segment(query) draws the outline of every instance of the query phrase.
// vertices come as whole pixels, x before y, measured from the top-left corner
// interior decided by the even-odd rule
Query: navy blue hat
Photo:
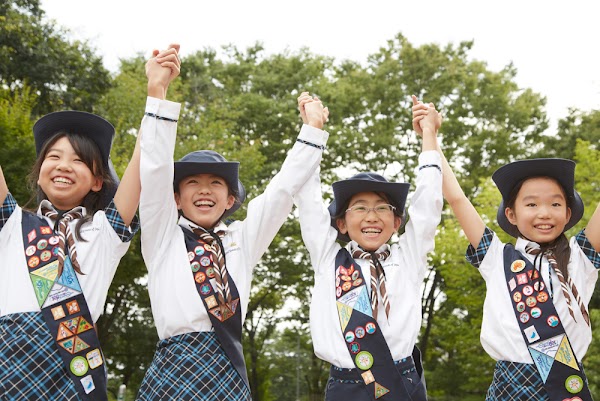
[[[404,214],[405,205],[410,185],[411,184],[390,182],[380,175],[372,172],[359,173],[345,180],[338,181],[332,184],[334,199],[328,208],[331,218],[331,224],[338,232],[338,239],[342,241],[349,242],[351,238],[346,234],[339,233],[335,217],[340,215],[343,211],[342,209],[355,194],[363,192],[383,192],[388,196],[390,204],[396,207],[396,211],[402,218],[402,225],[405,221]]]
[[[174,163],[174,191],[178,192],[179,188],[179,184],[182,179],[189,176],[199,174],[213,174],[224,178],[230,189],[236,196],[236,200],[233,206],[223,214],[222,218],[227,217],[235,212],[239,208],[246,198],[245,188],[239,179],[239,162],[229,162],[223,156],[216,152],[211,150],[199,150],[187,154],[178,161]]]
[[[98,147],[104,166],[108,171],[114,183],[112,186],[103,185],[101,197],[101,202],[104,208],[113,198],[119,183],[119,179],[110,160],[110,153],[115,132],[114,126],[105,119],[97,115],[81,111],[67,110],[50,113],[40,118],[33,127],[36,152],[38,157],[46,141],[59,132],[65,132],[71,134],[79,134],[87,137],[93,141]]]
[[[565,231],[571,228],[582,218],[584,211],[584,206],[581,197],[574,188],[574,182],[575,162],[571,160],[554,158],[541,158],[537,159],[520,160],[513,162],[501,167],[495,171],[492,177],[502,195],[502,201],[497,212],[497,220],[500,227],[506,232],[515,238],[519,236],[519,232],[516,226],[511,224],[508,220],[505,214],[506,204],[513,189],[522,181],[529,178],[542,177],[549,177],[555,179],[562,187],[568,199],[568,203],[571,209],[571,217],[564,230]]]

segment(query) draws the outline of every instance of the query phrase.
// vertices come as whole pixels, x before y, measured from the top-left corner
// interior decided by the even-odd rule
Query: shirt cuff
[[[442,161],[441,156],[437,150],[428,150],[420,153],[418,160],[419,164],[419,168],[426,165],[437,165],[441,170],[441,165]]]
[[[113,200],[105,209],[105,214],[107,219],[111,225],[115,232],[120,238],[122,242],[129,242],[134,236],[139,229],[139,219],[137,215],[135,215],[129,227],[125,224],[120,215]]]
[[[583,252],[593,265],[596,269],[600,269],[600,255],[594,248],[587,238],[585,234],[585,229],[583,229],[575,237],[578,244]]]
[[[298,139],[311,143],[315,145],[324,147],[327,141],[329,136],[328,132],[311,126],[304,123],[298,136]]]
[[[10,192],[8,192],[4,201],[4,202],[0,208],[0,229],[2,229],[16,208],[17,204],[15,199]]]
[[[147,99],[145,111],[147,113],[151,113],[161,117],[167,118],[171,120],[178,120],[182,104],[166,100],[162,100],[157,98],[147,96]]]
[[[474,267],[479,268],[485,257],[494,237],[495,233],[490,229],[486,227],[477,249],[476,249],[470,244],[468,247],[465,255],[468,262],[472,264]]]

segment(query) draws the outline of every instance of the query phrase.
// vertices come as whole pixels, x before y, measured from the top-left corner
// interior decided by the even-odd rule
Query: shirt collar
[[[347,246],[351,254],[355,251],[355,250],[360,248],[357,242],[355,241],[351,241]],[[385,243],[375,252],[378,253],[386,251],[387,251],[391,253],[390,248],[390,246],[386,243]]]
[[[37,214],[40,216],[43,216],[42,210],[43,206],[45,208],[54,210],[59,213],[64,212],[69,212],[67,211],[60,211],[55,208],[49,200],[45,199],[41,201],[39,206],[37,210]],[[86,208],[82,206],[78,206],[68,211],[78,211],[84,216],[86,216],[87,212]]]
[[[209,230],[196,224],[182,215],[179,219],[178,224],[182,227],[192,232],[194,229],[200,229],[208,232]],[[227,233],[228,227],[223,221],[219,221],[211,230],[215,232],[222,231]]]

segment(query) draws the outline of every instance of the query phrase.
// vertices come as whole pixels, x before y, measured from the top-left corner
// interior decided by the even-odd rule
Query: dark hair
[[[567,267],[570,257],[571,249],[569,245],[569,242],[564,232],[551,242],[544,244],[539,244],[542,252],[549,249],[552,249],[556,259],[558,267],[566,280],[570,279]],[[566,191],[555,178],[548,176],[534,176],[532,177],[528,177],[517,183],[510,193],[506,205],[507,208],[514,209],[514,205],[519,192],[525,181],[535,178],[543,178],[551,180],[557,183],[561,189],[566,200],[568,209],[572,204],[572,197],[567,196]]]
[[[352,199],[356,194],[355,194],[347,200],[341,209],[339,214],[333,217],[334,221],[336,221],[339,219],[344,219],[345,217],[346,211],[348,208]],[[378,192],[370,191],[368,192],[372,192],[376,194],[382,198],[387,202],[392,205],[392,202],[388,194],[384,192]],[[397,206],[393,205],[397,207],[394,211],[394,215],[398,217],[403,218],[403,211],[399,210]]]
[[[102,159],[101,153],[96,143],[87,136],[75,133],[71,133],[59,131],[44,143],[36,161],[33,166],[32,170],[28,177],[30,188],[37,194],[26,204],[30,204],[36,197],[38,202],[47,198],[47,196],[42,190],[37,183],[39,178],[41,167],[50,148],[61,138],[66,137],[69,141],[75,152],[90,170],[94,176],[102,179],[103,183],[101,190],[97,192],[91,191],[85,196],[81,205],[86,208],[87,214],[76,223],[75,235],[78,241],[86,241],[80,235],[81,226],[92,219],[95,212],[102,209],[105,205],[102,205],[103,195],[115,185],[107,165]]]
[[[238,191],[233,190],[227,181],[225,180],[228,190],[228,196],[233,196],[234,198],[234,204],[237,203],[241,203],[241,200]],[[188,177],[183,177],[178,184],[175,191],[174,192],[178,194],[180,193],[180,188],[181,182],[182,182]],[[183,216],[183,210],[181,209],[177,212],[179,212],[179,216]],[[218,176],[224,179],[224,178],[216,174],[214,176]],[[221,216],[220,219],[221,220],[223,216]],[[225,214],[225,210],[223,214]],[[203,173],[198,173],[201,174]]]

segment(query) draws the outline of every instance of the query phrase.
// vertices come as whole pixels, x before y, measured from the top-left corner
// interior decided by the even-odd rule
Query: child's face
[[[348,234],[351,240],[356,241],[365,251],[376,251],[382,245],[387,242],[398,229],[401,223],[401,219],[390,210],[379,213],[374,210],[363,213],[353,210],[345,212],[345,218],[336,220],[338,228],[342,234]],[[378,194],[373,192],[363,192],[357,194],[352,197],[349,203],[349,209],[355,206],[363,206],[367,208],[372,208],[382,205],[389,204],[389,201]]]
[[[567,206],[566,198],[562,188],[554,179],[540,177],[526,180],[519,191],[513,208],[505,208],[505,214],[511,224],[516,225],[522,235],[529,240],[539,243],[549,243],[561,235],[571,216],[571,210]]]
[[[179,192],[174,194],[178,209],[182,210],[184,216],[195,223],[199,226],[209,229],[215,226],[225,211],[229,209],[233,206],[235,199],[233,195],[229,195],[229,189],[225,179],[219,176],[211,174],[199,174],[186,177],[179,182]]]
[[[101,178],[95,176],[92,171],[80,158],[75,152],[70,142],[67,137],[60,137],[48,150],[41,165],[38,181],[37,183],[55,208],[62,210],[69,210],[82,204],[85,197],[90,191],[98,192],[102,187],[103,182]]]

